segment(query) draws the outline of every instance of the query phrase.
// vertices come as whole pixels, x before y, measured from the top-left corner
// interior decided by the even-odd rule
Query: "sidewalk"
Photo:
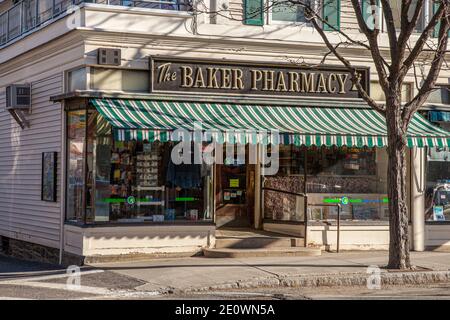
[[[200,291],[214,289],[240,288],[249,287],[339,285],[365,285],[368,276],[367,271],[368,266],[376,266],[383,267],[387,264],[388,252],[375,251],[365,252],[324,253],[317,257],[281,257],[230,259],[216,259],[201,257],[175,258],[128,262],[95,264],[92,266],[144,281],[144,285],[138,287],[139,290],[164,292],[171,291]],[[407,284],[450,281],[450,252],[411,252],[412,264],[418,267],[417,271],[400,272],[381,269],[383,282],[394,284]]]

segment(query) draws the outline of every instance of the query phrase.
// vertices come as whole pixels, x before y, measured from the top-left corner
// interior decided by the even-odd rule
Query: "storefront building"
[[[427,148],[426,154],[425,175],[424,179],[425,183],[425,203],[424,207],[425,213],[425,231],[426,243],[431,247],[439,247],[446,243],[447,239],[447,224],[450,218],[449,214],[450,186],[449,147],[437,146],[432,148]],[[449,105],[450,106],[449,92],[447,86],[443,85],[440,89],[434,91],[422,111],[420,113],[435,125],[447,131],[450,129]]]
[[[339,241],[340,250],[387,249],[389,242],[387,180],[386,128],[382,117],[364,103],[354,88],[347,71],[334,60],[318,67],[324,48],[310,26],[300,30],[288,24],[290,17],[273,11],[265,28],[201,14],[194,30],[186,28],[194,19],[188,9],[140,8],[101,4],[81,4],[78,11],[60,16],[50,23],[4,44],[0,50],[1,104],[6,106],[6,87],[12,84],[30,84],[32,108],[18,119],[5,109],[1,111],[4,146],[2,150],[4,183],[1,191],[0,228],[3,250],[13,251],[21,246],[36,251],[47,247],[48,260],[85,259],[110,256],[192,254],[215,245],[216,229],[241,228],[269,231],[303,238],[306,247],[335,250]],[[450,246],[448,203],[450,197],[448,156],[450,112],[445,101],[431,101],[412,121],[408,134],[408,191],[413,250]],[[349,47],[346,53],[359,68],[360,82],[375,100],[383,100],[367,52]],[[355,24],[347,2],[342,1],[337,20]],[[414,94],[412,73],[404,89],[406,100]],[[445,84],[450,75],[442,72],[439,82]],[[242,13],[242,2],[229,4]],[[18,54],[25,44],[27,51]],[[298,62],[299,51],[303,63]]]

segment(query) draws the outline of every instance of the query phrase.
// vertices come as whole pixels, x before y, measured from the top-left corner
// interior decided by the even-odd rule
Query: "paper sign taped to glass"
[[[231,179],[229,180],[230,184],[230,188],[239,188],[239,179]]]
[[[436,221],[445,221],[444,208],[443,206],[433,206],[433,220]]]

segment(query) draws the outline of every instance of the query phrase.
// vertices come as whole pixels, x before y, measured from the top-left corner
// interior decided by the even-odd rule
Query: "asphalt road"
[[[112,272],[90,267],[84,267],[78,270],[68,270],[59,266],[43,263],[24,261],[0,255],[0,299],[87,299],[120,297],[132,297],[137,287],[144,284],[142,281]],[[141,292],[142,296],[154,295],[154,293]]]
[[[450,284],[436,284],[418,287],[406,286],[383,287],[379,290],[369,290],[365,287],[307,288],[264,288],[244,290],[223,291],[189,294],[180,294],[176,292],[168,292],[164,294],[143,289],[149,283],[116,272],[89,267],[80,269],[76,276],[57,266],[47,264],[23,261],[6,257],[0,255],[0,300],[11,299],[149,299],[158,299],[233,300],[237,299],[252,300],[258,299],[269,300],[295,300],[338,299],[441,299],[450,300]]]
[[[35,262],[25,261],[4,256],[0,254],[0,280],[9,277],[13,276],[14,277],[16,273],[29,274],[33,272],[59,272],[65,269],[58,266],[53,265],[49,264]]]

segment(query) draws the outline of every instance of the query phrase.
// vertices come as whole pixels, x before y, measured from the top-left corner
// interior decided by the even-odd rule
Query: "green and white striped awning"
[[[138,140],[159,141],[180,140],[175,134],[177,129],[184,129],[189,132],[194,132],[195,124],[200,124],[204,135],[202,139],[208,140],[217,132],[216,141],[234,143],[277,143],[301,145],[335,146],[382,147],[387,146],[387,136],[385,120],[380,114],[371,109],[273,106],[229,104],[221,103],[204,103],[114,99],[92,99],[91,102],[105,119],[115,128],[115,138],[121,140]],[[450,146],[450,134],[432,124],[420,115],[416,113],[409,127],[407,141],[409,147],[440,146]],[[267,135],[267,132],[278,132],[279,134]]]

